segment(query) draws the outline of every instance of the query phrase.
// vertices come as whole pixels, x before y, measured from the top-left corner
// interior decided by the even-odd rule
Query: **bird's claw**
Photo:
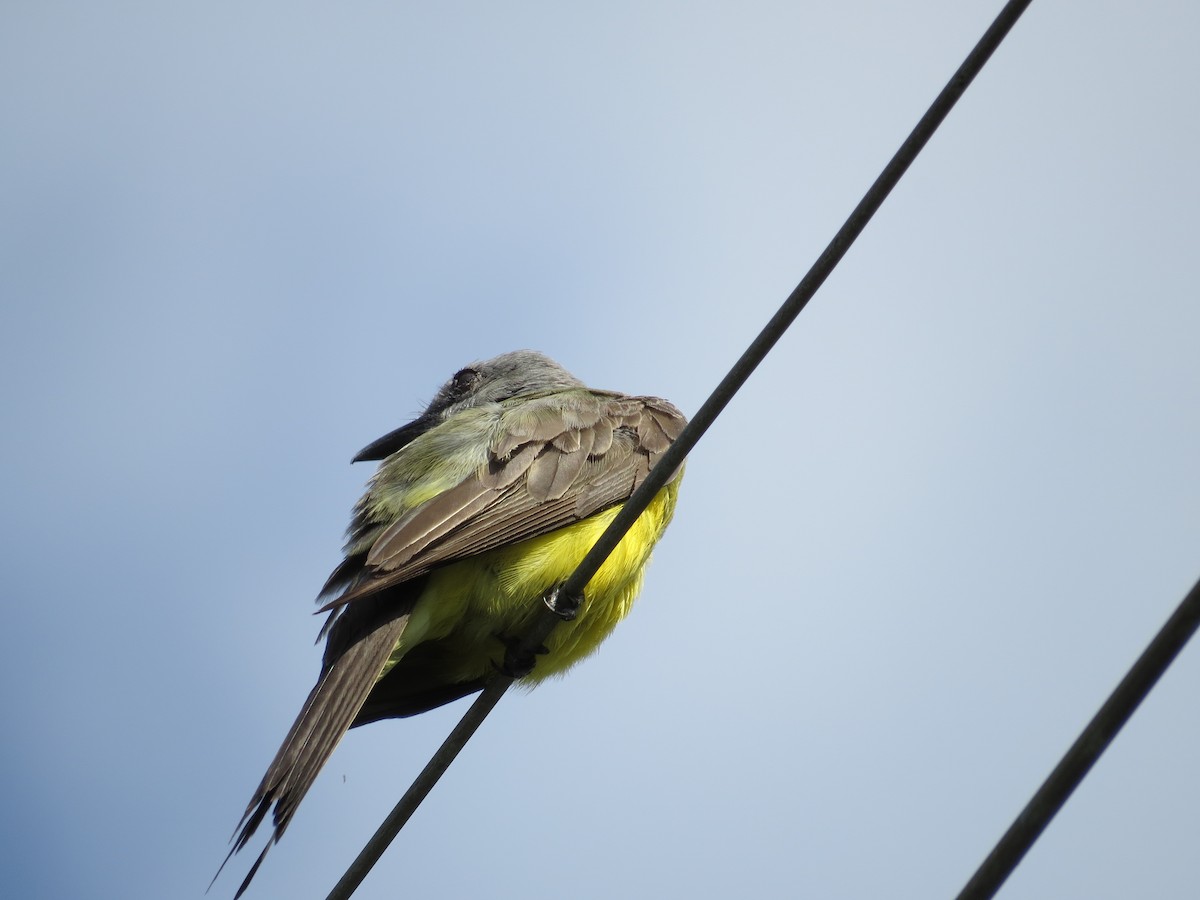
[[[549,654],[549,649],[543,645],[539,645],[531,650],[526,649],[520,639],[505,636],[496,632],[493,636],[503,644],[505,648],[504,660],[500,663],[492,662],[493,668],[498,672],[511,678],[518,679],[527,675],[534,669],[537,655]]]
[[[580,595],[567,595],[561,591],[561,586],[554,586],[541,598],[550,611],[565,621],[572,621],[578,614],[582,599]]]

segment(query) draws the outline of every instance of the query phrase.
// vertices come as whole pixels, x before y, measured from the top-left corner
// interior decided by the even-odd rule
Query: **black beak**
[[[357,453],[351,462],[382,460],[401,449],[416,438],[436,425],[441,420],[435,415],[425,415],[387,434],[371,443]]]

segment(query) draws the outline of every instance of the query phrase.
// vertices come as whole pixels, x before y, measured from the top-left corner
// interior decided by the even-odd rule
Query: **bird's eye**
[[[454,375],[452,381],[452,390],[455,396],[461,397],[474,388],[480,379],[480,375],[477,370],[470,368],[464,368]]]

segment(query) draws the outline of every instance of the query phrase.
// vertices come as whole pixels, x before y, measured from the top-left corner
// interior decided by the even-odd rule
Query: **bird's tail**
[[[233,845],[217,875],[233,855],[243,849],[273,806],[273,833],[235,894],[235,900],[245,892],[271,846],[279,840],[313,781],[360,710],[407,624],[408,616],[402,615],[383,622],[332,660],[327,658],[320,678],[310,694],[253,796],[232,838]]]

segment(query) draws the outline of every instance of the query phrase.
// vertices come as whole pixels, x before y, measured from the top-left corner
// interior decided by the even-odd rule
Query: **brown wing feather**
[[[527,400],[506,418],[491,448],[487,467],[448,491],[443,492],[387,528],[371,546],[363,576],[351,588],[322,609],[334,609],[427,572],[440,565],[565,527],[628,498],[687,422],[674,406],[661,399],[592,392]]]
[[[491,503],[496,490],[485,488],[473,480],[463,482],[416,509],[387,528],[375,542],[367,556],[366,565],[371,568],[394,571],[428,548],[432,543],[468,521]]]

